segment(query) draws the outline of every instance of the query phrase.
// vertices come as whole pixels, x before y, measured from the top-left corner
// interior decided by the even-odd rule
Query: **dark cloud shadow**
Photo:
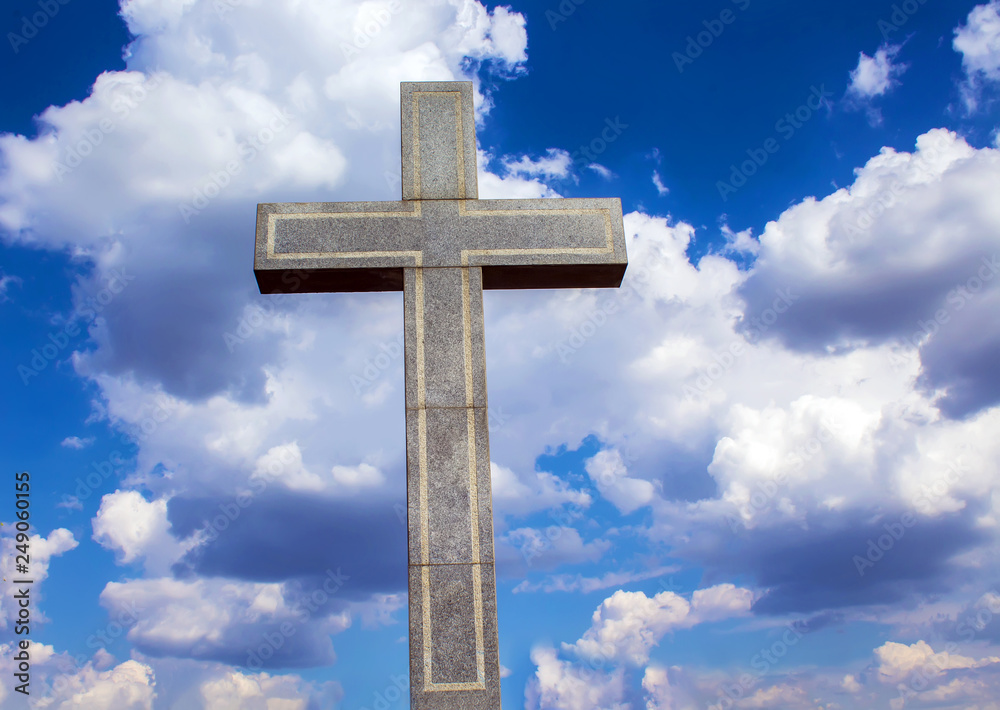
[[[377,592],[388,593],[405,591],[407,576],[407,541],[404,503],[397,500],[378,501],[328,498],[314,495],[269,491],[266,496],[259,496],[241,510],[232,497],[172,498],[167,509],[174,535],[184,538],[209,525],[218,535],[189,553],[173,569],[177,576],[219,576],[254,581],[304,580],[304,584],[338,570],[349,577],[337,598],[344,599],[363,599]]]
[[[674,552],[704,565],[709,580],[740,578],[751,580],[754,586],[768,590],[752,608],[758,614],[808,613],[864,606],[898,604],[915,595],[939,593],[952,589],[961,569],[952,562],[956,555],[986,540],[986,534],[975,528],[973,511],[968,510],[935,519],[916,516],[916,523],[907,529],[899,523],[903,511],[883,515],[874,520],[870,512],[858,511],[824,519],[814,515],[805,525],[789,524],[734,533],[727,527],[712,534],[693,536],[692,541]],[[885,525],[900,533],[897,540]]]

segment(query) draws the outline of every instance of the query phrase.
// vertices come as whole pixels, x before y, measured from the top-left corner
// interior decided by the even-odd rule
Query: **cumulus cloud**
[[[618,591],[604,601],[593,614],[592,625],[575,644],[563,644],[563,648],[585,658],[604,658],[637,665],[645,664],[649,659],[649,653],[666,633],[679,628],[687,628],[702,623],[742,616],[749,612],[753,596],[752,592],[727,584],[695,591],[690,602],[673,592],[663,591],[650,598],[642,592]]]
[[[254,674],[247,674],[237,671],[230,671],[223,675],[206,681],[199,687],[203,707],[221,710],[236,710],[263,703],[268,709],[273,708],[284,710],[307,710],[310,704],[310,698],[302,696],[296,678],[284,676],[270,676],[266,673]]]
[[[128,660],[108,670],[100,671],[90,664],[73,674],[61,676],[58,691],[38,700],[36,707],[52,710],[96,710],[113,707],[125,710],[152,710],[156,694],[153,669],[149,665],[133,660]]]
[[[32,688],[33,706],[50,710],[125,708],[129,710],[151,710],[162,706],[174,707],[180,704],[194,710],[221,710],[256,707],[281,710],[303,710],[310,707],[325,707],[341,700],[343,693],[337,682],[309,683],[292,674],[273,676],[265,672],[257,673],[237,670],[214,663],[202,663],[172,659],[155,659],[138,654],[132,659],[119,663],[105,649],[99,649],[92,659],[77,667],[69,657],[53,653],[51,647],[40,644],[32,644]],[[0,663],[5,667],[4,680],[0,681],[0,703],[11,686],[5,688],[9,654]]]
[[[966,23],[955,29],[953,48],[962,55],[962,60],[966,75],[966,82],[963,88],[963,95],[968,110],[975,110],[979,101],[978,95],[983,85],[1000,81],[1000,0],[991,0],[991,2],[974,7],[967,17]]]
[[[895,685],[904,680],[912,673],[919,670],[924,677],[932,677],[944,674],[947,670],[978,668],[1000,663],[1000,657],[987,657],[978,660],[951,652],[935,653],[931,646],[921,640],[909,645],[889,641],[874,651],[879,663],[879,678],[881,682]]]
[[[48,578],[51,560],[78,547],[79,543],[71,532],[64,528],[58,528],[51,531],[46,538],[38,534],[29,534],[26,543],[30,552],[30,577],[33,581],[33,594],[38,595],[44,581]],[[12,525],[6,526],[0,539],[0,567],[8,574],[13,574],[16,569],[16,557],[22,553],[17,550],[18,543],[16,539],[17,530]],[[19,589],[7,584],[4,595],[0,595],[0,624],[4,628],[13,629],[19,614],[19,604],[15,597]],[[32,606],[32,621],[43,621],[47,618],[38,606]],[[33,599],[41,598],[33,595]]]
[[[650,481],[628,477],[626,467],[620,452],[616,450],[605,450],[586,461],[585,468],[589,476],[602,495],[618,508],[621,513],[628,514],[650,503],[654,499],[655,487]]]
[[[147,569],[153,572],[164,572],[197,542],[193,539],[185,543],[176,539],[171,533],[171,526],[167,517],[168,501],[162,498],[149,502],[136,490],[125,491],[117,490],[102,497],[100,508],[92,521],[93,537],[102,547],[116,552],[118,563],[130,563],[144,557]]]
[[[739,291],[747,299],[743,328],[764,338],[776,338],[788,347],[805,352],[832,353],[881,344],[894,344],[899,356],[893,363],[905,369],[909,353],[918,354],[922,386],[941,398],[940,408],[951,416],[966,416],[1000,401],[1000,381],[982,365],[996,355],[1000,335],[994,328],[982,328],[1000,298],[998,218],[991,196],[1000,188],[1000,154],[993,148],[974,149],[954,133],[937,128],[919,137],[915,153],[899,153],[887,148],[858,171],[855,183],[820,200],[806,199],[769,224],[760,238],[761,248],[755,268]],[[780,301],[781,294],[791,295],[793,302],[787,306]]]
[[[529,710],[541,710],[551,708],[555,710],[585,710],[589,708],[605,708],[609,710],[628,710],[629,705],[624,702],[624,672],[620,669],[609,673],[587,668],[579,668],[568,662],[559,659],[554,648],[538,647],[531,651],[531,659],[537,669],[528,683],[525,694],[525,707]]]
[[[156,657],[167,656],[216,661],[258,669],[262,667],[295,667],[332,664],[336,658],[330,637],[350,626],[350,614],[344,611],[337,594],[345,581],[333,576],[317,582],[314,589],[297,588],[292,584],[236,582],[222,579],[189,581],[165,578],[110,582],[101,594],[101,603],[115,616],[137,608],[140,618],[134,620],[126,636],[140,652]]]
[[[864,108],[871,126],[879,126],[883,121],[881,110],[872,104],[874,99],[884,96],[899,85],[899,77],[908,69],[908,65],[894,61],[901,48],[900,45],[885,44],[877,50],[873,57],[861,52],[857,67],[850,72],[850,80],[847,90],[845,103],[850,110]]]

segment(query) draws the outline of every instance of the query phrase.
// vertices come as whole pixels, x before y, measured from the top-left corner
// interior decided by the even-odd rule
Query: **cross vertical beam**
[[[416,267],[404,269],[404,325],[409,561],[409,601],[411,704],[412,709],[499,710],[500,689],[485,367],[485,346],[481,267]],[[406,200],[476,199],[477,187],[471,84],[403,84],[401,94],[403,195]],[[427,234],[428,241],[454,239],[454,234]]]

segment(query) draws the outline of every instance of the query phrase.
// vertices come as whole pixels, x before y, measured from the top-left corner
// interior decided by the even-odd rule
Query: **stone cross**
[[[619,199],[547,199],[479,200],[472,82],[401,83],[402,163],[402,202],[287,203],[258,205],[254,272],[262,293],[280,292],[289,271],[306,272],[306,292],[403,291],[409,579],[409,624],[411,709],[500,710],[500,690],[482,289],[619,287],[627,265],[621,206]]]

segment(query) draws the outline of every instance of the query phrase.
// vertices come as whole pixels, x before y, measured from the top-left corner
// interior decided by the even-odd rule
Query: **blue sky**
[[[12,579],[15,471],[32,473],[32,695],[48,708],[406,708],[405,477],[401,337],[400,294],[259,296],[251,268],[257,202],[399,199],[399,81],[475,81],[481,198],[621,196],[631,265],[619,291],[490,292],[485,296],[503,708],[678,710],[693,708],[995,708],[1000,692],[1000,495],[1000,318],[1000,2],[843,2],[835,5],[735,0],[701,3],[518,2],[498,7],[470,0],[298,2],[251,0],[13,0],[0,17],[0,290],[3,496],[2,566]],[[14,587],[0,594],[0,709],[28,707],[13,685]],[[253,491],[249,504],[230,514],[239,492]]]

